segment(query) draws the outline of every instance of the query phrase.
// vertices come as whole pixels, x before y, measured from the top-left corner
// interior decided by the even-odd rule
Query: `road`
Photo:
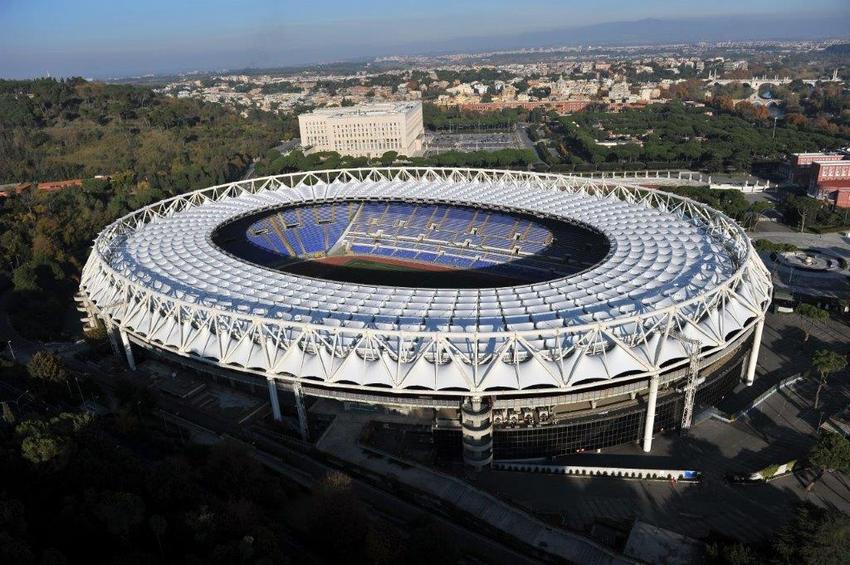
[[[850,259],[850,238],[845,237],[839,233],[817,234],[782,231],[758,231],[750,234],[751,239],[767,239],[776,243],[785,243],[792,244],[803,249],[814,249],[831,253]]]
[[[480,484],[517,505],[560,516],[567,527],[581,532],[596,523],[618,524],[625,530],[637,519],[699,539],[713,533],[756,544],[767,539],[792,516],[795,504],[803,500],[850,513],[850,494],[847,477],[837,473],[825,476],[810,493],[805,488],[809,475],[792,474],[765,484],[732,485],[723,478],[728,473],[748,473],[805,456],[813,443],[820,418],[838,412],[850,403],[850,369],[833,376],[821,398],[822,413],[812,407],[817,384],[808,379],[773,395],[733,423],[710,419],[697,423],[686,438],[675,433],[656,434],[650,455],[644,455],[639,445],[623,445],[602,450],[605,460],[616,456],[703,471],[704,481],[696,484],[581,478],[490,470],[479,475]],[[814,327],[808,342],[803,342],[799,316],[768,313],[755,386],[741,388],[721,402],[726,412],[736,411],[782,379],[810,368],[811,351],[824,347],[850,355],[850,326],[832,320]],[[596,454],[585,454],[569,459],[572,464],[594,465]]]
[[[454,508],[495,530],[520,539],[534,547],[567,561],[591,565],[605,565],[629,563],[628,559],[584,536],[551,525],[475,487],[469,482],[441,472],[433,468],[379,453],[376,449],[364,450],[359,443],[363,428],[375,415],[335,410],[336,417],[317,443],[318,449],[377,476],[392,477],[407,488]],[[380,422],[404,423],[409,421],[408,416],[378,415]]]
[[[521,123],[517,125],[516,132],[518,137],[524,148],[530,150],[534,153],[536,161],[535,164],[541,164],[548,167],[545,162],[541,159],[536,150],[534,143],[530,138],[528,134],[528,129],[531,125],[527,123]]]
[[[33,354],[41,348],[39,344],[25,338],[19,334],[12,325],[8,314],[7,305],[11,295],[11,292],[5,292],[0,295],[0,344],[8,352],[13,352],[16,361],[23,364],[27,363]]]
[[[248,180],[252,178],[253,178],[255,171],[257,159],[254,159],[249,166],[245,174],[242,178],[241,180]]]
[[[304,488],[311,488],[320,478],[337,469],[303,452],[310,450],[312,446],[285,437],[258,426],[247,427],[212,416],[177,398],[159,394],[157,398],[161,418],[193,434],[206,434],[219,440],[225,436],[240,438],[251,447],[251,454],[262,464]],[[425,508],[413,504],[360,478],[352,474],[355,491],[362,501],[374,510],[374,515],[402,527],[427,517],[440,524],[458,547],[468,563],[511,563],[521,565],[535,565],[541,561],[462,525],[435,509]],[[110,377],[111,371],[65,356],[66,364],[72,371],[89,374],[108,394],[112,394],[114,383]],[[7,383],[0,382],[0,392],[11,399],[25,399],[50,413],[70,409],[65,406],[52,406],[29,396],[27,392]],[[300,544],[294,533],[286,543],[310,554],[309,549]],[[141,371],[134,375],[140,380],[148,381]],[[26,352],[39,347],[27,342]],[[295,444],[299,449],[289,447],[286,443]]]
[[[300,142],[300,138],[295,138],[290,140],[284,141],[274,148],[276,150],[283,155],[299,147]]]
[[[160,396],[160,409],[167,414],[170,421],[190,431],[197,427],[219,436],[227,435],[245,438],[252,447],[252,455],[269,468],[283,475],[305,488],[311,488],[320,478],[337,469],[303,452],[312,446],[278,435],[256,426],[248,428],[219,420],[173,398]],[[426,517],[434,520],[441,525],[464,555],[485,563],[512,563],[522,565],[538,564],[540,561],[470,529],[434,510],[415,505],[386,490],[378,488],[348,470],[352,477],[355,491],[361,500],[374,510],[374,514],[399,525],[404,526]],[[288,443],[301,445],[300,449],[289,447]]]

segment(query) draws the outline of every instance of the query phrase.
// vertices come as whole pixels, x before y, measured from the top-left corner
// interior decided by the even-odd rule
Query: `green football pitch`
[[[294,274],[358,284],[434,288],[475,288],[514,285],[524,281],[495,276],[491,273],[460,270],[443,270],[437,271],[412,264],[389,263],[379,259],[374,261],[363,257],[356,257],[349,260],[342,265],[319,261],[305,261],[280,267],[284,271]]]
[[[389,264],[385,262],[368,260],[368,259],[357,258],[352,260],[345,264],[345,268],[367,270],[390,271],[415,272],[424,272],[428,269],[419,268],[414,265],[409,265]]]

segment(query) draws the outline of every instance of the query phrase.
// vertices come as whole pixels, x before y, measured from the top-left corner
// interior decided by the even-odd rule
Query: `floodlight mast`
[[[697,340],[686,337],[677,332],[675,334],[671,332],[671,335],[683,343],[688,354],[689,360],[689,364],[686,383],[684,390],[684,403],[682,413],[682,417],[680,430],[682,434],[687,434],[692,424],[698,373],[699,369],[699,358],[701,343]]]

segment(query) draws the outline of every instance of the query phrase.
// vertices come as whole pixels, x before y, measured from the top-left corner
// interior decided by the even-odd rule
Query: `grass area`
[[[292,274],[358,284],[408,287],[441,288],[483,288],[509,286],[529,282],[522,278],[514,279],[495,274],[486,270],[457,270],[435,271],[418,267],[414,264],[399,265],[358,257],[342,265],[325,263],[318,261],[304,261],[288,265],[280,269]]]
[[[424,272],[428,270],[426,269],[419,268],[413,265],[406,265],[390,264],[380,261],[374,261],[366,259],[357,258],[347,263],[344,267],[351,269],[377,270],[382,271]]]

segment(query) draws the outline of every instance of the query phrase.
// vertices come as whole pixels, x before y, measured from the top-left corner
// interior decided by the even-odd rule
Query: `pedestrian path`
[[[440,500],[502,532],[569,562],[595,565],[624,564],[632,561],[584,537],[550,526],[528,514],[498,499],[460,479],[408,461],[402,462],[390,456],[376,457],[373,452],[364,450],[358,443],[363,427],[375,415],[339,413],[317,444],[318,449],[359,467],[383,476],[390,476],[413,489]]]

